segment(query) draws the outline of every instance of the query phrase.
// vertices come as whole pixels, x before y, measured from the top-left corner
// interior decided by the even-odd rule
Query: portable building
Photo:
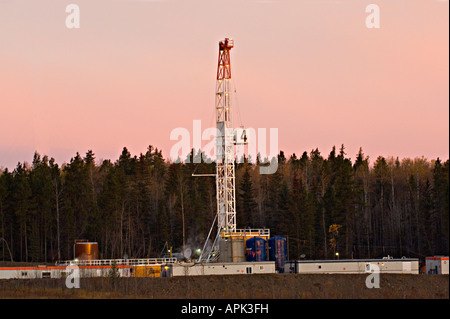
[[[172,276],[184,276],[207,275],[224,275],[247,274],[252,274],[275,273],[275,262],[265,261],[267,262],[240,262],[220,263],[222,262],[214,263],[184,263],[169,265],[172,270]]]
[[[297,260],[285,262],[285,273],[322,274],[362,274],[371,272],[376,266],[381,273],[415,274],[419,274],[419,260],[412,258],[401,258],[399,259],[388,258],[384,259],[359,259],[337,260]]]
[[[434,256],[432,257],[426,257],[426,273],[429,274],[449,274],[449,257],[447,256]]]

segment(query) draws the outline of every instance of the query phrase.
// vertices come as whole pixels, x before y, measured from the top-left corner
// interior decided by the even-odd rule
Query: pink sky
[[[219,41],[228,36],[236,41],[232,52],[232,73],[237,92],[234,111],[234,125],[258,128],[278,127],[278,147],[287,154],[308,152],[317,147],[325,157],[333,146],[345,145],[348,156],[354,159],[360,147],[374,161],[377,156],[419,157],[449,159],[449,3],[442,0],[260,0],[163,0],[159,1],[107,0],[38,1],[0,0],[0,167],[14,168],[18,162],[31,161],[34,151],[53,157],[61,165],[79,152],[83,155],[91,148],[99,159],[116,160],[125,145],[134,156],[146,151],[149,144],[161,148],[166,159],[175,141],[170,140],[170,132],[178,126],[192,130],[192,120],[201,120],[204,128],[213,126],[215,78]],[[371,2],[380,6],[381,28],[366,29],[366,6]],[[71,3],[79,4],[81,29],[67,29],[65,7]]]

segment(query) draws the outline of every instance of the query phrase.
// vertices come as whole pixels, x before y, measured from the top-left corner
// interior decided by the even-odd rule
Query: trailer
[[[435,256],[431,257],[426,257],[426,274],[444,274],[448,275],[449,273],[449,257],[447,256]]]
[[[390,258],[384,258],[382,259],[364,259],[330,260],[301,260],[287,261],[285,265],[285,273],[316,274],[363,274],[372,272],[374,268],[372,265],[376,265],[381,273],[410,274],[419,274],[419,260],[412,258],[402,258],[398,259]]]
[[[228,275],[251,274],[261,274],[276,273],[275,266],[275,262],[271,261],[266,261],[262,262],[242,262],[210,263],[182,263],[170,265],[171,269],[171,276],[186,276],[209,275]]]
[[[0,267],[0,279],[34,279],[57,278],[64,278],[73,273],[75,265],[61,266],[57,266],[37,265],[39,266],[21,267]],[[113,266],[77,266],[78,273],[81,278],[104,277],[107,277],[110,273]],[[117,275],[121,277],[129,277],[131,268],[129,265],[118,265],[116,267]]]

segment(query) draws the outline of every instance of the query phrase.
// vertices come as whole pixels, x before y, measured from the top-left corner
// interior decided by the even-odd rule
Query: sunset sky
[[[58,163],[68,162],[78,151],[82,156],[91,148],[98,159],[117,160],[125,145],[134,156],[145,152],[149,144],[158,147],[166,158],[175,142],[170,140],[170,131],[181,126],[191,131],[193,120],[201,120],[203,128],[214,126],[215,80],[219,41],[227,37],[234,38],[235,46],[231,51],[232,76],[236,90],[233,113],[235,127],[278,128],[278,147],[288,156],[317,148],[326,157],[333,146],[345,145],[347,154],[353,160],[361,146],[373,163],[377,156],[419,157],[449,159],[449,2],[444,0],[107,0],[0,0],[0,167],[14,169],[18,162],[31,162],[35,151],[55,158]],[[66,6],[73,3],[80,7],[80,29],[66,28]],[[380,29],[366,28],[366,6],[372,3],[380,7]]]

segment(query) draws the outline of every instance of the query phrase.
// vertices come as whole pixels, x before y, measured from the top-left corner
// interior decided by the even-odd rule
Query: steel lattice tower
[[[230,51],[234,44],[232,39],[227,38],[219,43],[219,53],[217,75],[215,104],[216,110],[216,123],[217,127],[216,148],[216,185],[218,229],[218,235],[222,232],[232,232],[236,230],[236,213],[235,190],[234,144],[231,105],[231,74]]]
[[[217,214],[206,240],[202,251],[198,261],[214,262],[221,255],[220,244],[230,240],[237,239],[244,240],[251,237],[258,236],[268,239],[271,232],[267,229],[236,229],[236,211],[235,188],[235,157],[234,146],[238,143],[235,139],[235,133],[232,122],[231,83],[231,75],[230,52],[234,45],[233,39],[225,38],[225,40],[219,42],[219,53],[216,84],[215,106],[216,110],[216,172],[215,176],[216,180]],[[217,232],[212,245],[209,249],[206,249],[216,221],[217,219]],[[195,176],[211,176],[211,174],[202,174],[198,175],[192,174]],[[224,255],[222,259],[228,259]]]

